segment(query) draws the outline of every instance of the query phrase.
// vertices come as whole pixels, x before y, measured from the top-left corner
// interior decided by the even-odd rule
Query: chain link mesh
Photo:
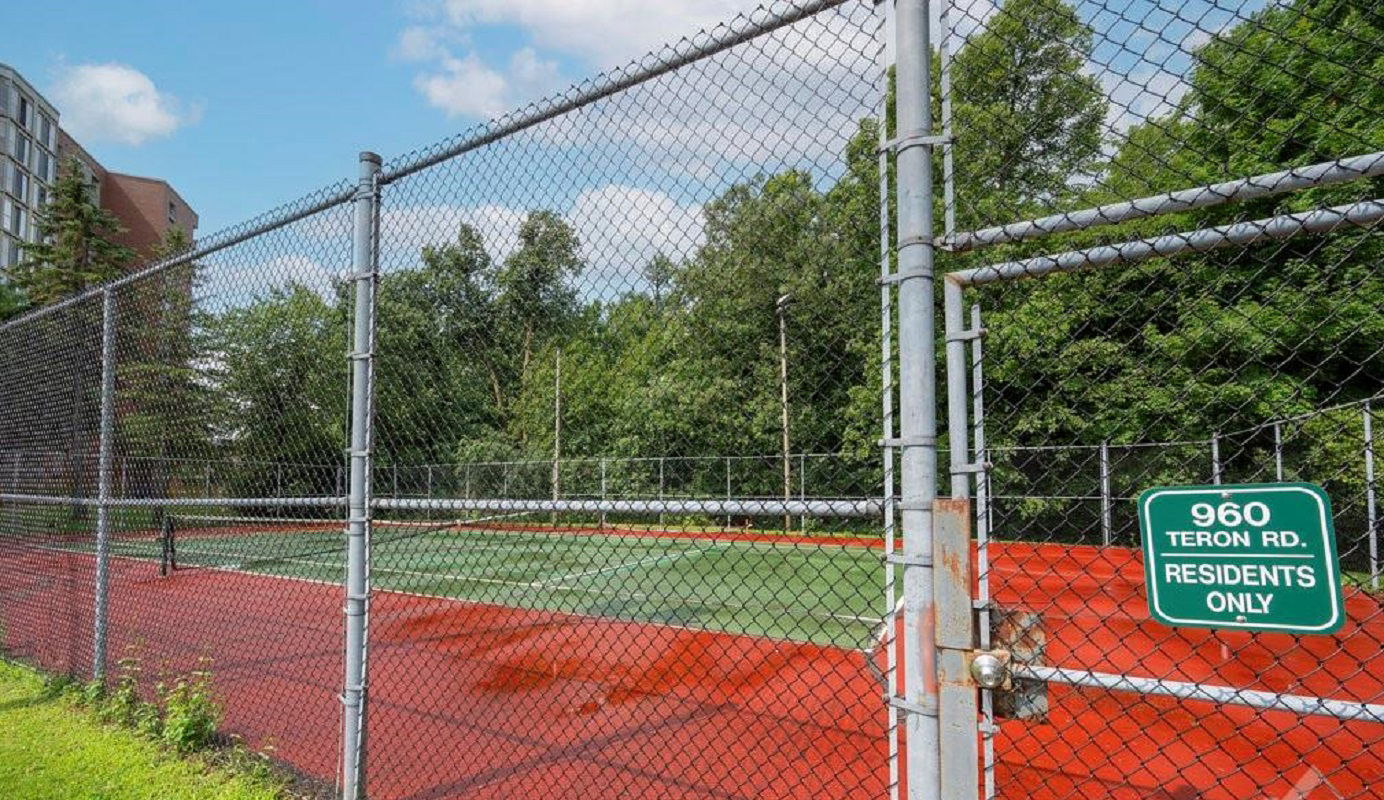
[[[998,726],[986,741],[984,793],[1001,797],[1380,797],[1382,792],[1384,596],[1379,595],[1378,522],[1366,426],[1384,388],[1378,219],[1384,167],[1380,60],[1384,18],[1369,4],[1322,1],[1166,4],[1012,0],[955,6],[946,31],[950,145],[947,267],[961,278],[967,320],[975,304],[986,334],[970,366],[983,372],[980,412],[968,421],[983,437],[978,506],[989,569],[981,578],[995,644],[1012,647],[1025,679],[993,698]],[[1150,486],[1314,482],[1331,495],[1348,619],[1338,633],[1320,636],[1167,627],[1149,617],[1135,498]],[[1322,710],[1319,697],[1374,711],[1350,722]],[[1091,687],[1092,676],[1109,676],[1115,688]],[[1278,711],[1252,708],[1265,692]],[[973,375],[948,374],[969,389]]]
[[[208,672],[224,729],[337,795],[352,691],[365,694],[364,784],[371,798],[558,796],[844,798],[916,795],[934,776],[908,775],[900,720],[937,710],[903,700],[902,665],[931,660],[903,648],[893,572],[932,567],[895,551],[895,458],[909,447],[954,450],[957,484],[975,495],[977,646],[1006,648],[1014,661],[1013,685],[980,697],[979,797],[1384,797],[1383,641],[1375,439],[1384,398],[1384,294],[1377,223],[1384,215],[1384,19],[1371,5],[1341,1],[971,0],[934,4],[931,96],[941,138],[898,129],[886,108],[926,89],[895,85],[890,11],[863,0],[775,3],[436,145],[385,162],[373,193],[338,183],[112,283],[0,323],[0,653],[83,679],[132,680],[153,700],[160,682]],[[1151,485],[1316,482],[1332,497],[1349,620],[1328,637],[1168,628],[1148,616],[1135,498]],[[938,444],[895,431],[897,320],[893,248],[897,206],[921,190],[900,184],[895,154],[913,146],[935,151],[938,264],[977,340],[953,326],[935,342],[968,417]],[[367,685],[342,684],[348,495],[370,503]],[[369,360],[373,443],[351,454],[351,369]],[[351,336],[364,287],[374,348]],[[362,218],[379,271],[352,260]],[[368,492],[352,486],[352,461],[368,464]],[[378,204],[374,219],[353,217],[355,201]]]

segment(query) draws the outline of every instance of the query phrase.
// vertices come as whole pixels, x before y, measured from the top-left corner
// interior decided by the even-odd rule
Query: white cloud
[[[682,205],[664,192],[612,184],[582,192],[574,201],[567,218],[578,233],[589,269],[583,280],[584,288],[597,295],[606,295],[640,287],[643,283],[642,270],[659,252],[678,260],[693,253],[704,240],[702,209],[697,205]]]
[[[524,47],[512,53],[505,69],[493,68],[473,51],[458,57],[444,44],[442,39],[418,28],[409,28],[401,37],[395,53],[408,59],[432,62],[429,68],[415,77],[414,86],[431,104],[452,116],[494,118],[561,85],[557,62],[541,58],[533,48]]]
[[[113,63],[81,64],[61,68],[52,95],[61,111],[63,126],[79,139],[114,141],[130,145],[139,145],[148,140],[170,136],[181,126],[195,122],[201,116],[198,108],[186,106],[169,93],[160,91],[149,77],[131,66]]]
[[[415,86],[433,106],[446,111],[449,116],[496,117],[508,109],[509,83],[506,76],[488,67],[474,53],[462,58],[448,56],[442,59],[435,71],[418,75],[415,79]]]
[[[388,208],[381,213],[382,247],[382,267],[386,270],[416,266],[418,253],[426,246],[435,246],[455,242],[461,225],[469,225],[479,232],[491,257],[498,261],[504,260],[517,246],[519,227],[525,214],[524,210],[496,204],[463,207],[455,205],[433,204]]]
[[[754,10],[762,0],[594,0],[440,0],[442,23],[456,30],[469,30],[483,26],[506,25],[521,28],[536,45],[569,54],[597,68],[611,67],[642,54],[660,45],[717,25],[740,13]]]
[[[666,0],[654,4],[643,0],[425,0],[416,7],[418,21],[401,31],[393,51],[396,58],[427,63],[429,68],[415,77],[414,86],[430,104],[454,116],[492,118],[571,83],[560,74],[557,57],[570,57],[589,69],[602,69],[626,62],[665,43],[710,28],[758,5],[758,0]],[[516,29],[524,43],[506,54],[485,57],[469,46],[473,32],[498,28]]]

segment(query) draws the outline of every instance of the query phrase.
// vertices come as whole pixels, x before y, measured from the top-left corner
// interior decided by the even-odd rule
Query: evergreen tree
[[[11,280],[32,304],[44,305],[118,276],[133,260],[135,254],[129,249],[112,241],[123,230],[116,218],[97,204],[77,159],[68,159],[52,189],[47,206],[36,214],[39,237],[36,242],[23,245],[24,254],[19,263],[7,270]]]

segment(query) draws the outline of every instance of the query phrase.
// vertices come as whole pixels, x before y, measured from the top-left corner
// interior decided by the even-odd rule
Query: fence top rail
[[[588,79],[559,94],[545,98],[471,130],[391,160],[376,180],[379,187],[420,171],[731,48],[846,3],[852,0],[776,0],[691,37],[686,37],[631,62]],[[352,200],[359,189],[355,180],[345,179],[209,236],[187,252],[154,262],[105,283],[81,291],[50,304],[30,310],[0,324],[1,332],[121,287],[231,247]]]
[[[953,252],[964,252],[987,246],[1024,241],[1048,235],[1115,224],[1154,216],[1210,207],[1366,178],[1384,175],[1384,151],[1368,154],[1141,198],[956,234],[946,243]]]
[[[1192,252],[1204,252],[1230,246],[1245,246],[1268,240],[1278,241],[1304,234],[1328,233],[1343,227],[1370,227],[1384,220],[1384,199],[1374,199],[1355,203],[1160,236],[987,265],[948,273],[945,278],[952,285],[971,286],[1039,277],[1052,273],[1137,263],[1155,258],[1177,256]]]
[[[412,152],[389,162],[379,178],[380,185],[385,185],[673,71],[850,1],[845,0],[778,0],[747,14],[741,14],[713,28],[667,45],[627,64],[589,78],[559,94],[548,97],[440,143]]]
[[[992,453],[1015,452],[1054,452],[1080,450],[1097,450],[1103,447],[1116,449],[1194,446],[1207,446],[1217,439],[1225,439],[1268,430],[1280,425],[1309,420],[1330,413],[1355,408],[1363,409],[1384,401],[1384,392],[1367,397],[1335,404],[1294,415],[1278,417],[1253,425],[1230,431],[1217,431],[1208,438],[1180,440],[1154,441],[1078,443],[1036,445],[1006,444],[987,444],[985,450]]]
[[[105,283],[86,289],[44,306],[30,310],[0,324],[2,332],[131,284],[181,265],[187,264],[350,201],[357,191],[353,183],[343,181],[326,187],[264,213],[245,222],[210,235],[193,248],[175,256],[151,263]]]

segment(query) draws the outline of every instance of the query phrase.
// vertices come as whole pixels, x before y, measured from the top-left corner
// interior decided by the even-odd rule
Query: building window
[[[8,232],[11,226],[10,217],[12,210],[13,202],[6,197],[0,205],[0,230]]]
[[[168,205],[168,223],[172,225],[176,224],[176,204],[171,200]]]
[[[27,174],[17,167],[19,165],[12,165],[11,194],[22,200],[27,197],[28,188],[29,186]]]
[[[13,154],[15,158],[21,165],[28,166],[31,147],[31,140],[26,136],[22,134],[18,134],[15,139],[13,149]]]
[[[51,183],[53,179],[51,172],[51,168],[53,159],[47,151],[40,149],[36,151],[35,166],[35,176],[40,181],[46,183]]]
[[[48,200],[48,188],[42,184],[35,182],[33,208],[37,212],[42,211],[46,205]]]
[[[32,106],[29,100],[25,97],[21,95],[19,99],[18,112],[17,117],[21,128],[29,129],[32,123]]]
[[[4,262],[6,266],[13,266],[17,264],[19,260],[21,248],[18,240],[9,239],[7,243],[5,258]]]
[[[10,224],[10,230],[17,238],[24,239],[26,232],[26,215],[23,208],[17,204],[14,204],[11,209]]]
[[[53,121],[46,115],[40,115],[40,140],[48,149],[54,149],[54,131],[55,127]]]

